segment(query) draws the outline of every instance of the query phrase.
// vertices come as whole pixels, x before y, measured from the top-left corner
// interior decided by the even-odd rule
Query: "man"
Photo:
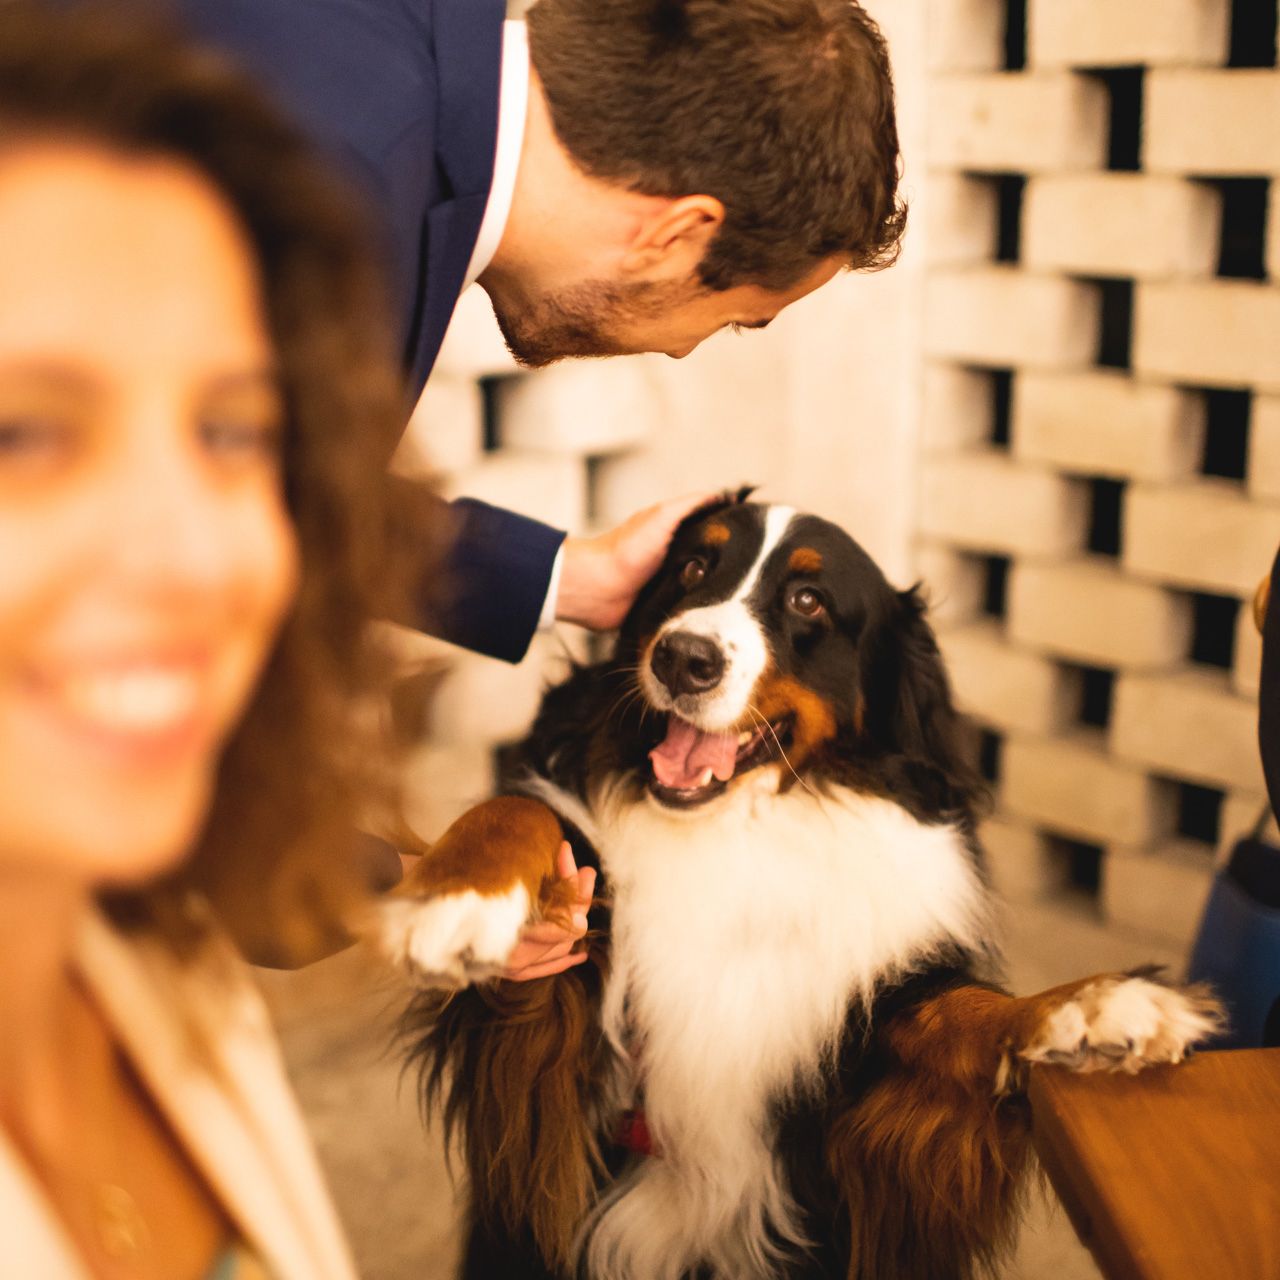
[[[893,262],[906,220],[897,195],[898,147],[888,55],[878,30],[854,0],[537,0],[523,21],[505,21],[505,0],[174,0],[194,32],[242,60],[362,187],[382,229],[412,392],[416,397],[428,377],[458,296],[473,281],[486,290],[513,357],[531,369],[565,358],[656,351],[680,359],[721,328],[759,328],[843,269],[870,269]],[[470,648],[514,662],[523,656],[538,624],[556,618],[603,630],[618,625],[643,582],[657,569],[675,525],[697,501],[685,499],[653,508],[598,539],[581,539],[469,499],[454,503],[449,602],[432,601],[431,631]],[[426,504],[429,496],[406,486],[406,504]]]
[[[887,54],[875,26],[852,0],[538,0],[523,22],[504,21],[504,0],[175,0],[191,27],[245,63],[363,187],[383,229],[414,396],[427,379],[459,293],[474,280],[487,291],[513,356],[530,368],[568,357],[660,350],[679,359],[724,326],[764,327],[781,309],[845,269],[885,265],[894,257],[905,219],[896,195],[898,148]],[[687,502],[656,509],[600,540],[570,540],[546,526],[478,503],[458,502],[451,578],[460,592],[432,629],[471,648],[516,662],[544,614],[602,629],[615,625],[654,568]]]

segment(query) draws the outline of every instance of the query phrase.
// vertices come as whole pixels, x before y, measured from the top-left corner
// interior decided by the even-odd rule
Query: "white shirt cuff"
[[[562,542],[555,558],[549,583],[538,626],[541,631],[551,627],[555,622],[559,591],[565,553],[565,543]]]

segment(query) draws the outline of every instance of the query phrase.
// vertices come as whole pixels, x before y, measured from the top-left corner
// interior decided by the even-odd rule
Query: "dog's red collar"
[[[615,1140],[618,1145],[634,1153],[645,1156],[654,1156],[661,1153],[655,1148],[642,1107],[625,1112],[620,1122]]]

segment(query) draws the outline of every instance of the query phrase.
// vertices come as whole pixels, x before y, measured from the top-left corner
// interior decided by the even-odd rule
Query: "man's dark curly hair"
[[[855,269],[878,269],[896,260],[907,212],[898,196],[899,150],[888,49],[876,25],[855,0],[538,0],[527,15],[532,63],[544,89],[557,137],[584,172],[653,196],[711,195],[723,203],[727,218],[699,266],[703,283],[716,291],[745,283],[780,290],[796,285],[824,260],[839,256]]]
[[[106,903],[120,922],[156,926],[174,941],[190,931],[189,889],[203,889],[226,924],[259,958],[302,959],[336,939],[338,913],[360,886],[352,834],[357,813],[366,813],[379,758],[367,702],[376,685],[376,667],[367,645],[367,622],[394,613],[383,478],[403,421],[402,388],[394,358],[383,284],[367,245],[362,216],[314,159],[311,149],[250,84],[216,56],[189,45],[162,21],[136,9],[104,4],[61,6],[11,0],[0,4],[0,152],[50,139],[81,143],[122,154],[172,159],[201,173],[238,216],[258,263],[286,412],[283,470],[287,504],[301,552],[301,585],[252,702],[224,753],[208,825],[192,858],[174,879],[139,894],[116,894]]]

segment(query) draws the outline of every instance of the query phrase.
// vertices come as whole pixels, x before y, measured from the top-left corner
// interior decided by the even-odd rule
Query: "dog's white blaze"
[[[773,505],[766,508],[764,534],[760,550],[731,597],[717,604],[699,607],[676,614],[664,624],[655,637],[654,644],[673,631],[686,631],[713,640],[725,657],[725,671],[720,683],[708,694],[672,696],[653,675],[647,658],[642,664],[642,682],[651,703],[659,710],[676,710],[682,717],[705,731],[720,731],[738,724],[746,714],[752,691],[769,663],[770,654],[763,628],[746,603],[767,561],[784,537],[796,513],[794,507]]]
[[[530,917],[530,897],[523,883],[516,883],[507,893],[486,896],[471,890],[421,901],[391,900],[381,905],[380,945],[394,963],[419,975],[461,983],[491,976],[501,970],[518,942],[521,929]]]
[[[851,1000],[870,1000],[876,985],[919,965],[951,940],[975,947],[985,938],[984,895],[959,832],[951,826],[923,826],[890,801],[839,790],[823,798],[798,790],[778,798],[776,767],[767,767],[692,815],[607,796],[594,806],[602,833],[601,857],[614,892],[611,974],[603,1007],[606,1030],[621,1053],[637,1044],[647,1121],[662,1154],[640,1164],[602,1205],[585,1238],[593,1280],[676,1280],[702,1262],[719,1277],[758,1280],[775,1274],[769,1232],[799,1243],[803,1234],[774,1157],[770,1105],[794,1089],[816,1084],[835,1051]]]

